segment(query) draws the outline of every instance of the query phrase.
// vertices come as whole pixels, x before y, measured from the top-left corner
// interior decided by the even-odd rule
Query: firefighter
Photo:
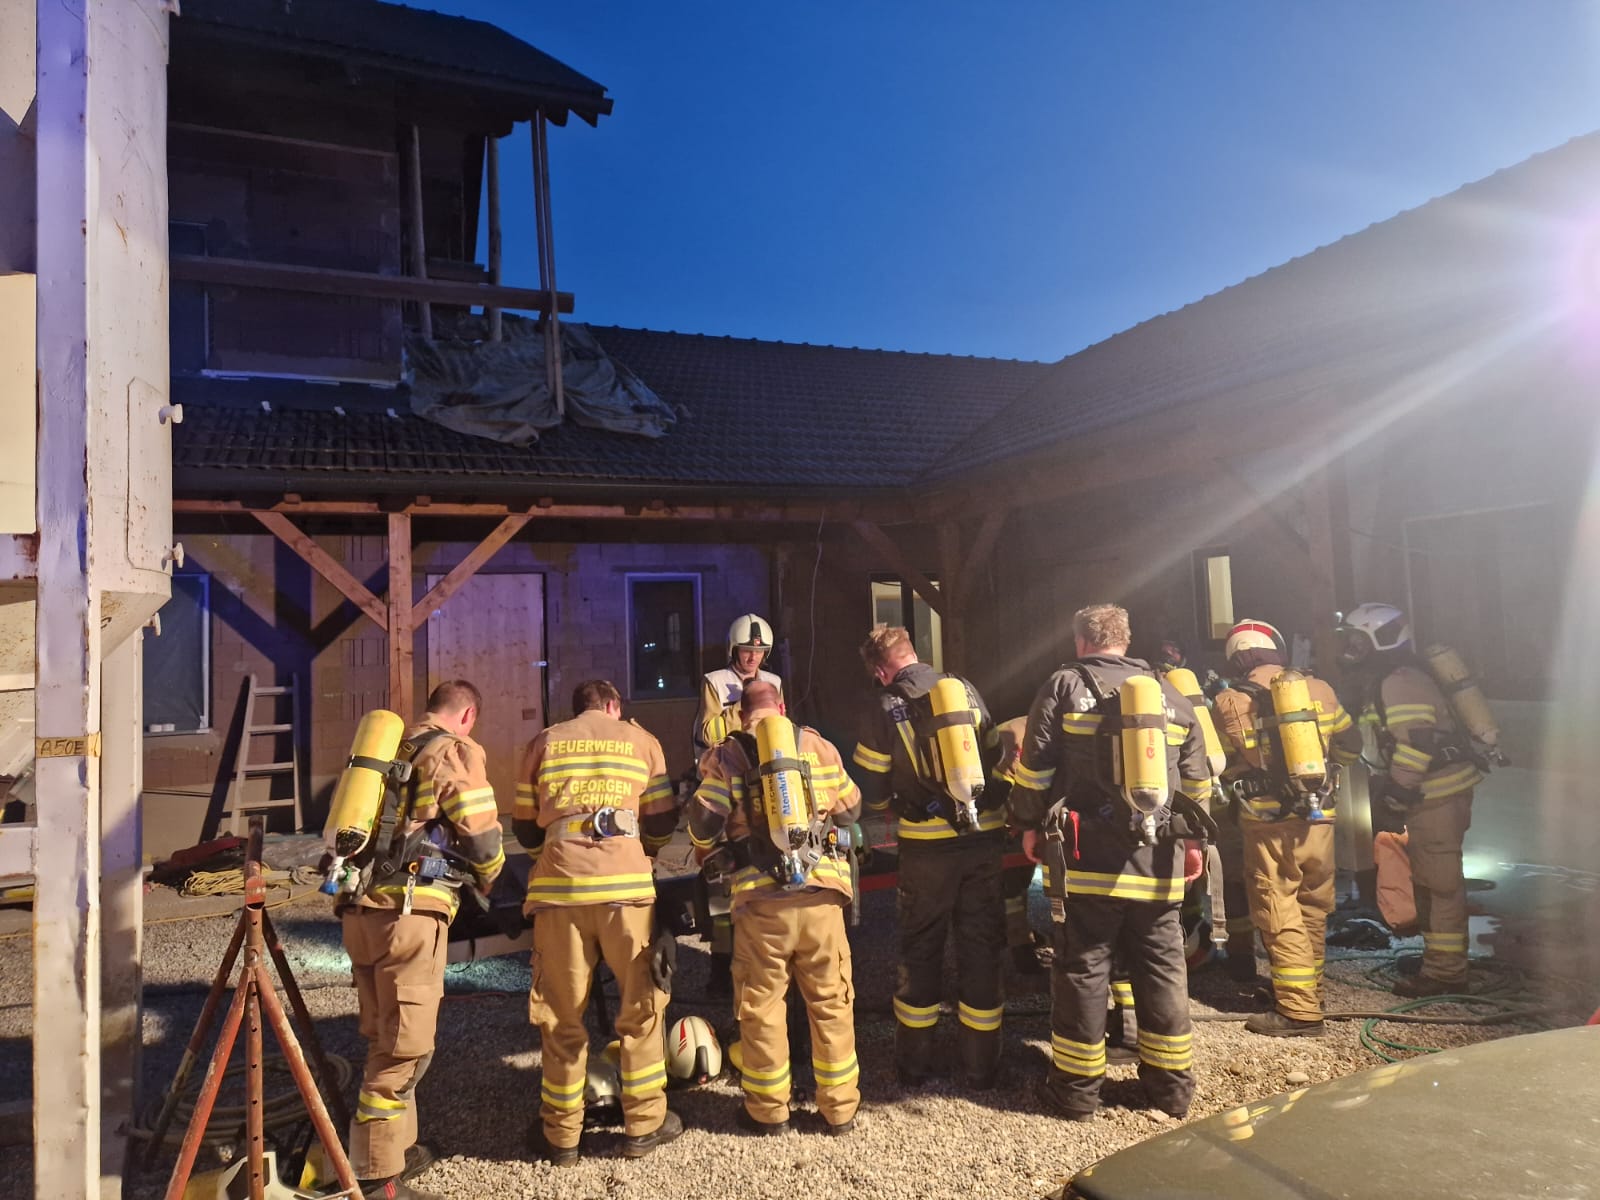
[[[992,755],[997,741],[987,709],[972,685],[920,662],[904,627],[876,626],[860,649],[865,664],[882,689],[872,703],[852,760],[865,772],[865,800],[875,812],[890,808],[897,822],[900,965],[895,998],[897,1075],[904,1086],[926,1083],[938,1058],[936,1047],[946,936],[954,937],[959,983],[959,1067],[965,1084],[983,1090],[996,1084],[1001,1046],[1002,972],[1006,927],[1001,880],[1006,818],[987,788],[970,813],[959,809],[941,783],[933,751],[935,723],[957,715],[935,715],[931,702],[942,679],[952,679],[964,688],[968,737]]]
[[[773,633],[770,625],[759,615],[751,613],[738,617],[730,627],[728,635],[728,665],[703,675],[699,708],[696,715],[693,734],[696,761],[739,726],[740,697],[744,688],[757,679],[783,691],[780,676],[762,669],[773,648]]]
[[[757,614],[749,613],[735,619],[728,631],[728,664],[724,667],[705,674],[702,679],[700,702],[693,728],[694,755],[697,761],[739,727],[740,699],[744,688],[754,681],[765,682],[782,691],[780,676],[762,669],[773,647],[773,633],[769,624]],[[725,918],[718,917],[713,925],[707,991],[713,996],[727,996],[731,991],[732,931]]]
[[[460,887],[473,887],[486,895],[504,864],[497,807],[482,748],[470,736],[479,714],[481,695],[470,682],[458,680],[440,684],[428,698],[425,716],[406,733],[399,755],[413,764],[412,777],[385,801],[399,805],[392,818],[394,833],[388,847],[373,840],[371,882],[356,898],[339,906],[342,932],[358,993],[360,1033],[369,1046],[349,1140],[351,1165],[365,1196],[402,1200],[439,1200],[404,1182],[432,1162],[432,1153],[416,1142],[418,1123],[415,1089],[431,1063],[439,1004],[443,994],[448,926],[458,907]],[[449,869],[422,874],[423,859],[439,860],[442,851]]]
[[[841,845],[839,830],[847,831],[859,815],[861,797],[833,745],[809,728],[794,729],[797,758],[807,765],[814,803],[805,815],[817,832],[820,856],[801,883],[791,877],[780,883],[781,865],[763,795],[764,772],[772,774],[772,755],[763,756],[756,730],[769,717],[787,723],[778,689],[759,679],[746,686],[741,697],[742,729],[707,755],[688,820],[697,860],[703,862],[720,846],[725,846],[732,865],[735,1005],[740,1027],[739,1071],[745,1100],[738,1117],[741,1128],[756,1134],[781,1134],[788,1129],[791,1096],[790,1043],[785,999],[793,983],[801,993],[809,1019],[817,1106],[833,1136],[852,1132],[860,1100],[854,1030],[852,964],[843,911],[853,895],[847,847]]]
[[[1028,917],[1028,897],[1038,865],[1030,861],[1003,865],[1002,884],[1006,932],[1006,946],[1015,970],[1022,975],[1039,975],[1046,969]],[[990,787],[996,790],[995,804],[1002,805],[1011,785],[1011,773],[1020,752],[1020,744],[1026,725],[1026,716],[1000,723],[997,727],[999,753]],[[1020,833],[1008,831],[1008,850],[1020,854]]]
[[[1250,916],[1270,959],[1274,1009],[1246,1020],[1247,1031],[1270,1036],[1320,1036],[1324,1030],[1320,991],[1323,971],[1327,917],[1335,908],[1334,775],[1328,773],[1326,795],[1310,796],[1287,775],[1286,758],[1274,735],[1279,725],[1272,686],[1288,665],[1280,632],[1266,622],[1245,619],[1232,627],[1223,646],[1233,683],[1215,699],[1214,708],[1229,762],[1222,778],[1232,794],[1243,846]],[[1305,682],[1322,754],[1350,764],[1360,753],[1360,736],[1329,684],[1311,677]]]
[[[652,856],[670,839],[678,812],[659,741],[636,724],[622,719],[621,696],[611,682],[596,680],[579,684],[572,697],[573,718],[543,730],[529,743],[517,796],[514,830],[533,862],[523,911],[535,919],[529,1020],[540,1028],[542,1052],[542,1127],[533,1137],[537,1154],[557,1166],[575,1165],[579,1155],[589,1036],[583,1021],[595,962],[602,958],[617,979],[621,997],[614,1026],[620,1042],[626,1158],[640,1158],[682,1133],[681,1118],[666,1108],[662,1024],[675,949],[669,933],[655,931]]]
[[[1391,605],[1368,602],[1351,611],[1338,627],[1341,661],[1359,692],[1363,755],[1372,771],[1369,787],[1377,826],[1380,805],[1392,820],[1403,820],[1425,950],[1420,973],[1395,984],[1397,994],[1414,998],[1466,990],[1468,923],[1462,852],[1464,835],[1470,825],[1473,790],[1482,777],[1471,747],[1441,689],[1415,653],[1410,626],[1403,611]]]
[[[1185,840],[1200,836],[1198,809],[1211,795],[1205,743],[1190,703],[1169,683],[1156,683],[1146,662],[1126,657],[1131,634],[1125,609],[1104,603],[1077,611],[1072,624],[1078,660],[1051,675],[1033,701],[1009,803],[1013,823],[1023,828],[1026,851],[1039,858],[1042,830],[1051,872],[1063,872],[1065,897],[1052,969],[1052,1066],[1040,1097],[1049,1110],[1069,1120],[1092,1120],[1106,1068],[1106,1025],[1113,956],[1122,949],[1135,1000],[1140,1079],[1153,1106],[1176,1118],[1186,1114],[1193,1094],[1192,1049],[1180,907],[1184,892]],[[1147,735],[1154,724],[1166,759],[1131,773],[1120,747]],[[1151,712],[1130,718],[1122,715],[1123,692],[1133,687],[1134,698],[1147,697]],[[1166,805],[1151,799],[1158,792],[1171,797]]]

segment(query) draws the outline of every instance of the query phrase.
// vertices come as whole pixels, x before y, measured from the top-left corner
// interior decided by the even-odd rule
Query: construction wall
[[[515,751],[546,722],[568,717],[572,688],[588,678],[610,678],[628,695],[627,591],[629,573],[691,574],[700,577],[702,670],[722,664],[726,626],[740,613],[770,611],[771,566],[766,550],[748,543],[531,542],[518,539],[501,549],[489,565],[416,632],[416,694],[420,700],[439,679],[467,675],[486,692],[486,705],[478,733],[485,746],[503,746],[490,760],[503,810],[510,807]],[[246,676],[255,672],[260,684],[286,684],[297,674],[302,695],[301,744],[312,820],[318,820],[362,712],[388,704],[386,634],[270,534],[215,527],[184,532],[189,567],[211,575],[211,730],[207,733],[151,737],[145,742],[146,852],[157,856],[197,840],[218,773],[227,768],[226,744]],[[675,778],[692,766],[690,738],[694,699],[625,701],[626,712],[661,739]],[[386,538],[364,532],[320,533],[317,542],[379,596],[387,587]],[[437,540],[424,531],[414,550],[414,599],[422,598],[430,577],[445,574],[475,546],[472,540]],[[286,758],[290,741],[263,735],[252,756],[255,761]],[[543,607],[520,620],[497,596],[536,596]],[[430,674],[430,636],[461,649],[441,656],[435,645]],[[526,679],[526,696],[504,688],[505,679]],[[265,795],[265,780],[251,782],[252,796]],[[533,633],[543,624],[543,646]]]

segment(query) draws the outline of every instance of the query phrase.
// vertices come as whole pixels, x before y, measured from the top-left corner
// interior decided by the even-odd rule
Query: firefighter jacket
[[[1385,772],[1396,787],[1410,791],[1414,788],[1424,803],[1453,797],[1471,790],[1483,779],[1469,752],[1469,744],[1439,686],[1423,667],[1410,662],[1384,675],[1370,695],[1359,718],[1363,734],[1374,737],[1376,770]]]
[[[1004,838],[1004,808],[986,792],[978,807],[978,829],[970,834],[959,834],[948,819],[949,805],[935,777],[925,738],[915,732],[913,704],[927,695],[944,676],[926,663],[914,662],[901,669],[890,684],[873,697],[852,761],[866,773],[864,795],[867,806],[876,813],[892,807],[897,820],[897,836],[902,845],[934,846]],[[980,747],[991,762],[997,742],[992,720],[979,693],[964,679]]]
[[[850,864],[844,852],[825,853],[814,868],[806,888],[785,892],[768,871],[750,860],[759,850],[753,843],[768,836],[758,764],[742,738],[729,738],[702,757],[701,780],[689,810],[690,837],[697,851],[709,851],[719,839],[740,848],[731,885],[733,913],[747,903],[780,904],[823,888],[838,891],[846,901],[852,896]],[[809,765],[818,816],[828,818],[834,827],[847,828],[859,818],[861,792],[845,771],[838,750],[814,730],[797,725],[797,748],[800,758]]]
[[[708,749],[721,743],[729,734],[741,727],[739,708],[745,685],[756,680],[768,683],[781,691],[782,685],[780,676],[760,669],[752,680],[743,678],[729,666],[705,674],[702,679],[699,707],[695,719],[693,734],[694,748],[697,759]]]
[[[427,718],[407,731],[406,742],[434,734],[414,756],[412,781],[400,786],[401,811],[396,838],[426,831],[428,837],[468,867],[477,886],[486,893],[504,865],[500,822],[494,793],[486,774],[486,754],[473,739],[447,731]],[[458,887],[444,882],[418,879],[412,893],[412,911],[441,913],[452,918],[459,904]],[[394,876],[374,882],[356,903],[364,907],[403,909],[409,871]]]
[[[658,739],[633,722],[610,717],[601,709],[591,709],[568,721],[549,727],[533,738],[526,753],[515,806],[514,831],[533,861],[524,908],[527,913],[551,906],[598,904],[649,905],[655,894],[650,857],[671,838],[677,816],[675,793]],[[607,809],[630,813],[637,824],[636,835],[603,836],[603,826],[611,823]]]
[[[1276,665],[1261,665],[1248,672],[1247,681],[1263,692],[1254,693],[1231,687],[1221,692],[1213,702],[1217,728],[1228,757],[1225,780],[1271,772],[1278,763],[1278,750],[1271,730],[1262,725],[1273,713],[1269,685],[1286,668]],[[1328,682],[1312,676],[1307,683],[1324,749],[1333,760],[1346,765],[1355,761],[1360,755],[1360,735]],[[1292,814],[1292,803],[1281,786],[1257,795],[1240,795],[1238,816],[1248,820],[1273,821]],[[1320,802],[1325,821],[1333,820],[1336,793],[1331,793]]]
[[[1167,824],[1153,845],[1139,843],[1129,809],[1111,782],[1111,754],[1117,752],[1118,740],[1100,728],[1106,717],[1086,675],[1092,674],[1104,695],[1131,676],[1153,674],[1147,663],[1124,656],[1090,655],[1055,672],[1038,692],[1031,707],[1008,803],[1013,823],[1025,829],[1038,829],[1058,799],[1072,816],[1065,823],[1066,894],[1178,903],[1184,892],[1184,852],[1180,834]],[[1166,741],[1170,790],[1203,805],[1210,799],[1212,787],[1203,737],[1190,702],[1163,678],[1161,687],[1166,709]]]

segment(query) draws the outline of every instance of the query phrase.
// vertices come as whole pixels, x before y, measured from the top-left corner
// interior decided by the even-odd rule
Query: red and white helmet
[[[1231,661],[1237,654],[1247,651],[1268,651],[1283,655],[1286,649],[1282,635],[1274,626],[1263,621],[1246,619],[1239,622],[1229,631],[1224,648],[1225,657]]]

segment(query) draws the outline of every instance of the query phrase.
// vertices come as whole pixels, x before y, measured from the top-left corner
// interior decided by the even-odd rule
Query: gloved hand
[[[1385,808],[1398,815],[1403,816],[1422,804],[1423,798],[1420,788],[1400,786],[1388,776],[1373,779],[1370,786],[1380,789],[1380,799]]]
[[[676,969],[676,939],[668,929],[659,926],[648,950],[651,979],[656,988],[670,995],[672,977]]]

